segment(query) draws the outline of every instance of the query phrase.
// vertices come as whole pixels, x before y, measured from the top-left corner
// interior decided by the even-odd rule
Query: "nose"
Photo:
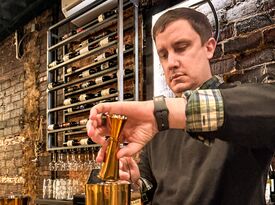
[[[169,52],[168,59],[168,66],[169,70],[173,70],[178,68],[179,66],[179,60],[176,54],[172,52],[170,54]]]

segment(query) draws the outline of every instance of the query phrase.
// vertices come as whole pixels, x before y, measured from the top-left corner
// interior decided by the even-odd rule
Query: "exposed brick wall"
[[[29,34],[23,42],[24,54],[20,60],[16,59],[14,34],[10,36],[1,43],[0,48],[0,162],[0,196],[14,194],[23,195],[27,195],[34,199],[39,193],[39,189],[41,189],[41,178],[49,175],[47,167],[49,160],[49,155],[44,152],[40,153],[38,162],[34,162],[35,156],[34,145],[38,132],[39,116],[46,116],[46,45],[47,39],[46,32],[48,28],[52,23],[51,12],[47,11],[24,26],[25,31],[29,32],[31,24],[35,23],[39,23],[39,30]],[[44,136],[44,144],[46,139]]]
[[[220,38],[214,58],[212,62],[213,73],[218,74],[222,74],[232,72],[236,74],[230,74],[229,80],[233,81],[237,80],[243,82],[259,82],[262,75],[268,72],[275,74],[275,27],[275,0],[247,0],[239,1],[233,0],[230,2],[222,4],[217,0],[213,1],[213,3],[218,9],[221,31]]]

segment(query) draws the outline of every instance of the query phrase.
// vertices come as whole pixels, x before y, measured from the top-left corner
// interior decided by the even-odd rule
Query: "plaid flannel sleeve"
[[[196,133],[216,131],[220,127],[224,124],[224,112],[223,101],[221,93],[218,89],[209,89],[207,90],[199,90],[191,91],[187,93],[184,93],[184,95],[188,100],[186,111],[186,131],[190,133]],[[190,134],[191,136],[197,139],[207,145],[211,145],[213,143],[214,139],[207,138],[207,139],[199,135]]]

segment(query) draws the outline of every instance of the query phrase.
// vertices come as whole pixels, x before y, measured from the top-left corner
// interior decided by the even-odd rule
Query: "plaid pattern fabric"
[[[193,92],[189,97],[186,112],[187,121],[186,122],[186,130],[193,132],[201,132],[216,131],[223,123],[224,118],[223,107],[223,101],[221,95],[220,90],[216,89],[210,89],[206,90],[198,90]]]
[[[217,76],[213,76],[211,79],[206,82],[198,89],[194,91],[188,91],[182,94],[188,99],[188,103],[186,109],[186,131],[190,133],[197,133],[215,131],[223,125],[224,120],[224,116],[223,101],[220,91],[217,89],[219,85],[223,83],[223,79]],[[199,135],[189,134],[193,137],[205,144],[210,146],[214,141],[214,139],[207,138],[207,139]]]

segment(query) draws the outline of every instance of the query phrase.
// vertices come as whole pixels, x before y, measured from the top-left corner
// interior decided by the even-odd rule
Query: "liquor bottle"
[[[76,126],[78,125],[78,123],[74,121],[70,122],[65,122],[60,125],[61,128],[66,128]]]
[[[80,87],[83,89],[96,84],[95,81],[92,80],[81,84]]]
[[[83,119],[81,120],[77,123],[81,126],[86,125],[88,121],[88,119]]]
[[[73,66],[72,67],[66,68],[66,73],[69,74],[73,73],[77,68],[78,67]]]
[[[68,92],[72,92],[77,90],[80,88],[76,85],[68,87],[65,88],[65,90],[66,94]]]
[[[87,145],[94,144],[94,142],[89,138],[86,138],[82,139],[79,141],[80,145]]]
[[[49,125],[48,126],[48,131],[50,131],[55,130],[60,128],[59,124],[51,124]]]
[[[66,141],[68,142],[63,142],[63,146],[68,147],[76,146],[80,145],[79,141],[75,139],[71,140]]]
[[[48,68],[51,68],[63,62],[64,61],[62,61],[58,59],[59,60],[56,60],[52,62],[49,64],[48,63]]]
[[[98,18],[98,22],[101,22],[110,17],[116,14],[117,12],[117,10],[113,10],[109,11],[99,15]]]
[[[91,69],[83,71],[80,75],[79,73],[79,78],[84,78],[89,76],[97,72],[96,69],[91,68]]]
[[[117,93],[117,89],[113,88],[106,88],[108,89],[104,89],[100,91],[100,95],[103,96],[107,96],[112,94]]]
[[[85,101],[90,99],[95,98],[95,94],[90,94],[86,93],[88,94],[81,94],[78,99],[80,100],[78,101]]]
[[[68,105],[73,104],[79,101],[78,100],[77,98],[68,98],[64,100],[64,105]]]
[[[96,84],[100,84],[107,81],[111,79],[111,77],[107,75],[103,76],[101,76],[96,78],[95,81]]]
[[[77,33],[76,30],[73,30],[68,33],[64,34],[61,38],[61,40],[64,40],[68,38]]]
[[[55,87],[59,86],[60,85],[64,84],[64,81],[56,81],[58,82],[53,82],[49,83],[47,87],[48,87],[49,90],[54,88]]]

